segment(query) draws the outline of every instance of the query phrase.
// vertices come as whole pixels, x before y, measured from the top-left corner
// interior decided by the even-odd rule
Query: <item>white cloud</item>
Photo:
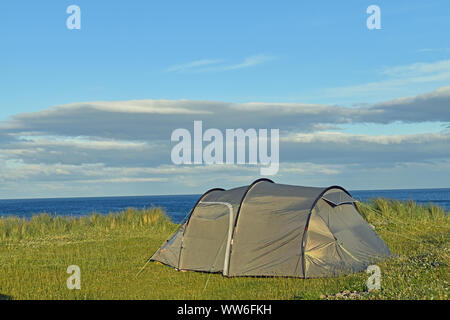
[[[219,186],[227,188],[250,182],[259,177],[259,166],[218,165],[214,166],[174,166],[170,160],[171,143],[170,138],[172,130],[178,128],[193,129],[193,120],[203,120],[204,128],[235,128],[280,128],[280,170],[274,180],[287,183],[320,185],[349,183],[354,187],[377,184],[352,177],[358,173],[367,178],[371,169],[379,186],[389,185],[395,177],[388,178],[398,170],[404,176],[418,174],[416,181],[427,178],[427,172],[436,180],[436,186],[442,186],[450,179],[445,160],[450,159],[450,133],[443,127],[441,132],[404,134],[385,134],[371,135],[336,131],[342,123],[347,127],[353,124],[376,123],[379,127],[386,123],[399,122],[415,123],[425,121],[430,123],[450,121],[450,86],[421,95],[396,99],[376,104],[353,108],[337,106],[296,103],[231,103],[214,101],[162,100],[141,100],[106,102],[89,102],[60,106],[37,112],[19,114],[0,124],[0,197],[108,195],[116,194],[189,193],[202,192],[206,187]],[[438,169],[430,169],[432,164],[442,169],[440,176],[436,173]],[[415,172],[419,167],[424,172]]]
[[[359,123],[369,123],[384,124],[396,122],[414,123],[423,122],[450,122],[450,85],[426,94],[396,99],[372,105],[349,108],[347,107],[317,104],[265,102],[233,103],[215,101],[165,100],[141,100],[106,102],[86,102],[54,107],[43,111],[19,114],[6,121],[0,123],[0,141],[12,143],[25,136],[85,137],[90,140],[103,140],[128,141],[167,142],[173,130],[179,128],[192,129],[193,120],[202,120],[205,128],[277,128],[284,132],[312,132],[328,126],[349,125]]]
[[[242,62],[234,63],[227,63],[222,59],[208,59],[198,60],[190,62],[183,64],[171,66],[167,68],[167,72],[202,72],[223,71],[227,71],[241,69],[255,66],[266,62],[274,59],[274,57],[262,54],[258,54],[260,55],[255,55],[244,58]]]
[[[284,162],[280,164],[280,176],[295,174],[308,175],[316,175],[320,174],[327,175],[334,175],[338,174],[346,168],[342,165],[328,164],[319,164],[308,162]]]
[[[339,132],[330,132],[322,131],[324,132],[308,133],[303,133],[291,134],[280,139],[281,141],[301,143],[326,143],[330,142],[340,144],[350,144],[358,142],[362,143],[383,144],[381,145],[410,143],[413,144],[418,144],[438,142],[442,141],[446,142],[450,142],[450,134],[444,133],[431,133],[419,134],[397,135],[376,135],[376,136],[357,134],[350,134]]]
[[[349,96],[373,94],[391,92],[395,91],[402,87],[421,84],[450,81],[450,60],[442,60],[440,61],[425,63],[415,63],[406,65],[387,67],[380,71],[380,74],[389,77],[386,79],[378,81],[374,81],[356,85],[337,87],[325,89],[324,94],[330,97],[345,97]]]
[[[450,60],[441,60],[443,61],[438,61],[430,63],[414,63],[409,65],[405,65],[385,68],[382,72],[384,74],[395,77],[404,77],[419,76],[428,74],[433,73],[440,73],[450,71]]]
[[[233,70],[245,68],[252,67],[274,59],[273,57],[265,55],[257,55],[249,57],[246,58],[240,63],[218,67],[214,70],[224,71],[229,70]]]
[[[86,138],[74,138],[68,137],[64,138],[58,137],[43,137],[35,136],[30,139],[21,140],[20,145],[24,149],[48,147],[69,147],[85,149],[106,150],[123,150],[121,151],[132,150],[141,151],[149,145],[145,142],[110,140],[93,140]]]
[[[196,68],[203,67],[219,63],[223,61],[222,59],[201,59],[203,60],[198,60],[190,62],[183,64],[171,66],[167,68],[168,73],[169,72],[177,72],[184,71]]]

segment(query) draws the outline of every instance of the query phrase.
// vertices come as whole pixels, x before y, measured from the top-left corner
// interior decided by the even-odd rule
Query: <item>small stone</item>
[[[327,296],[322,294],[320,295],[320,299],[324,299],[328,297]]]
[[[349,295],[350,293],[350,291],[348,290],[344,290],[343,293],[345,295]]]

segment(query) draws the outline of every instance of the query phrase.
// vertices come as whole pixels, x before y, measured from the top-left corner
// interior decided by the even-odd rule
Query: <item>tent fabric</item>
[[[361,216],[355,205],[355,201],[346,190],[338,186],[319,188],[277,184],[268,179],[260,179],[249,185],[228,190],[213,189],[202,195],[192,210],[187,221],[181,225],[174,235],[153,254],[150,260],[160,262],[180,270],[186,270],[221,273],[226,276],[281,276],[305,278],[326,277],[363,271],[366,267],[382,258],[390,256],[390,251],[384,242]]]

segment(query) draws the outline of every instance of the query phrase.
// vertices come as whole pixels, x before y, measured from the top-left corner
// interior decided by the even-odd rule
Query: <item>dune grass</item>
[[[110,215],[94,214],[88,217],[77,218],[57,217],[46,214],[38,215],[29,220],[10,217],[0,219],[0,299],[318,299],[321,295],[334,294],[346,290],[362,292],[366,290],[367,273],[360,273],[333,278],[317,279],[273,278],[227,278],[217,274],[190,272],[178,272],[167,266],[150,263],[139,276],[135,277],[147,259],[178,227],[158,208],[140,210],[130,209]],[[448,299],[449,279],[450,219],[443,209],[435,206],[420,206],[413,202],[402,202],[377,199],[367,203],[358,203],[359,209],[366,220],[374,226],[396,257],[378,264],[382,273],[381,290],[356,297],[362,299]],[[78,265],[81,270],[81,290],[68,290],[66,286],[67,275],[66,270],[69,265]]]

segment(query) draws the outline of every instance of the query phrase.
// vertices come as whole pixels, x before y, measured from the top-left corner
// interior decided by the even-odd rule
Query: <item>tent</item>
[[[355,201],[346,190],[338,186],[322,188],[277,184],[268,179],[260,179],[249,185],[228,190],[220,189],[212,189],[203,194],[191,211],[188,219],[152,256],[149,260],[160,262],[180,270],[186,270],[221,273],[225,276],[281,276],[307,278],[326,277],[363,271],[372,263],[390,255],[389,249],[375,231],[360,215],[355,205]]]

